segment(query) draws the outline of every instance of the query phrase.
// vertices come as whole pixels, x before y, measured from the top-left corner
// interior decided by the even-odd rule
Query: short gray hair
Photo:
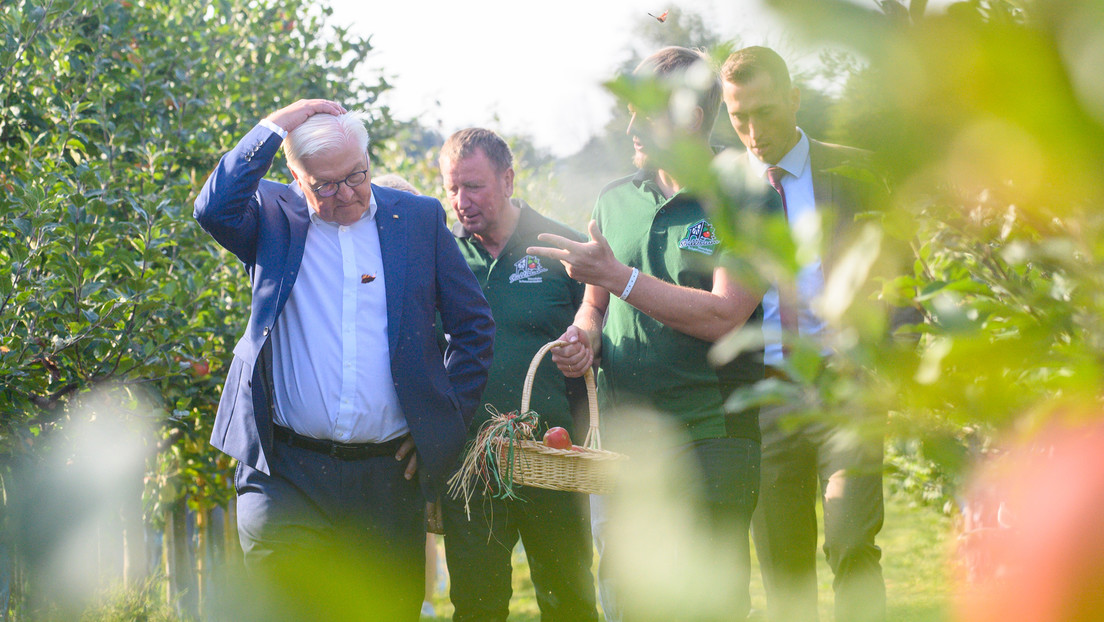
[[[366,152],[369,144],[369,136],[365,125],[366,116],[358,112],[348,112],[341,115],[315,114],[289,133],[283,144],[288,164],[297,168],[302,168],[303,161],[313,156],[343,147],[351,142],[359,146],[361,152]]]
[[[393,173],[389,173],[379,176],[373,177],[372,183],[378,186],[395,189],[417,195],[421,194],[415,187],[404,178],[399,175]]]
[[[451,135],[442,146],[439,156],[439,161],[446,160],[455,163],[474,154],[477,150],[481,150],[494,167],[499,176],[512,167],[513,157],[510,147],[501,137],[491,130],[480,128],[466,128]]]

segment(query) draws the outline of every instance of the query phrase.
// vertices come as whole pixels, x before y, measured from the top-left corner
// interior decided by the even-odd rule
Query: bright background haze
[[[682,0],[678,4],[635,0],[570,0],[548,3],[507,0],[471,0],[464,2],[409,0],[405,2],[367,3],[355,0],[333,0],[335,26],[347,24],[351,32],[370,38],[374,48],[367,66],[382,70],[394,87],[381,98],[399,119],[418,119],[423,126],[436,129],[445,135],[468,126],[485,126],[503,133],[529,135],[535,144],[561,157],[573,153],[607,124],[613,99],[601,86],[642,42],[633,34],[643,16],[681,10],[702,14],[706,24],[725,37],[739,37],[742,44],[778,45],[780,27],[760,0]]]

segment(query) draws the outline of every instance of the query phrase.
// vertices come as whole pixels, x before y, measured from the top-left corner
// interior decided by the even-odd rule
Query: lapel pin
[[[361,277],[361,283],[363,284],[370,283],[376,279],[376,277],[374,274],[368,275],[370,274],[363,274]]]
[[[397,214],[393,214],[393,218],[396,219],[400,218],[399,217],[399,215]]]

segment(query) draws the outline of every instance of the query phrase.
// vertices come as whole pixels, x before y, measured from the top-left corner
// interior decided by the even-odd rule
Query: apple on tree
[[[202,377],[208,375],[210,372],[210,367],[209,363],[205,358],[190,362],[191,372],[194,377]]]

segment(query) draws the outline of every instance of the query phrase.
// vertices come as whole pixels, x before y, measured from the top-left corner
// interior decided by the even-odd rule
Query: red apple
[[[566,429],[559,427],[553,427],[548,430],[543,437],[543,441],[545,445],[556,449],[571,449],[572,443],[569,434]]]
[[[191,370],[194,377],[202,377],[209,374],[210,369],[208,361],[204,359],[198,360],[190,363]]]

